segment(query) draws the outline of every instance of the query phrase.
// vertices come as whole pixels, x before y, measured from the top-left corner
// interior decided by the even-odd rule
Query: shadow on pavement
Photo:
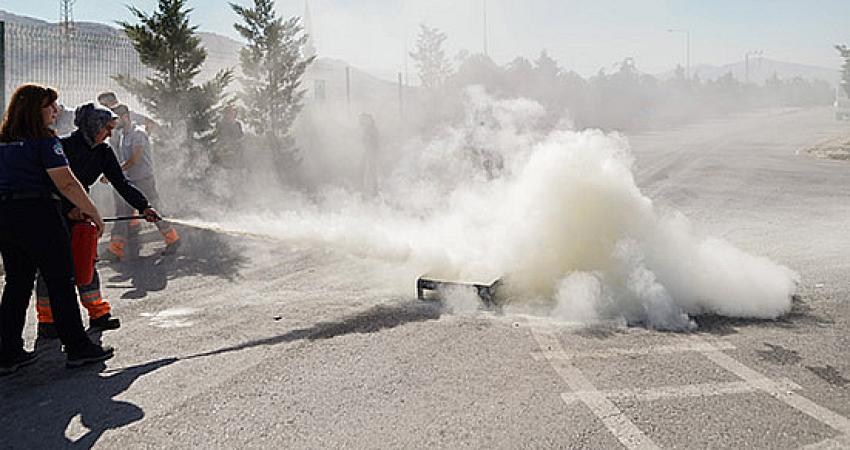
[[[800,296],[793,296],[791,312],[776,319],[751,319],[733,318],[716,315],[704,315],[693,317],[698,326],[696,332],[725,336],[739,333],[736,328],[753,326],[782,328],[787,329],[794,329],[806,326],[825,326],[834,324],[834,320],[814,314],[812,307],[805,302]]]
[[[254,340],[236,345],[185,357],[180,359],[190,359],[238,351],[259,346],[271,346],[301,340],[314,340],[329,339],[339,336],[358,333],[362,334],[378,332],[382,330],[394,328],[409,323],[440,319],[441,313],[441,305],[424,302],[416,300],[393,305],[379,305],[357,314],[338,321],[318,323],[308,328],[293,330],[284,334],[263,339]]]
[[[246,264],[247,259],[244,255],[244,249],[234,243],[232,239],[215,232],[187,227],[176,226],[181,236],[181,245],[174,255],[163,256],[160,250],[153,254],[140,257],[142,243],[161,241],[160,234],[153,232],[137,237],[135,241],[128,244],[126,260],[119,262],[110,262],[110,267],[118,273],[110,278],[108,287],[123,287],[114,284],[130,281],[131,286],[120,297],[126,299],[142,299],[150,292],[162,291],[167,287],[168,281],[182,277],[202,275],[209,276],[216,276],[232,281],[236,280],[240,269]],[[102,256],[107,254],[105,247],[98,250]],[[164,243],[157,245],[164,247]]]
[[[92,448],[106,431],[124,427],[144,418],[144,411],[135,404],[114,399],[141,377],[177,361],[174,357],[116,370],[104,376],[105,363],[72,370],[64,369],[64,357],[48,358],[44,357],[33,366],[22,369],[17,373],[0,379],[0,429],[2,433],[1,448]]]

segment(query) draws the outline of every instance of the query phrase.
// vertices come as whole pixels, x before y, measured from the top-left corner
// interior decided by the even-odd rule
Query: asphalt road
[[[105,366],[66,371],[56,344],[39,345],[40,362],[0,381],[0,448],[262,448],[529,448],[850,448],[850,283],[847,276],[850,258],[850,169],[847,162],[819,161],[797,152],[818,141],[838,135],[847,125],[834,122],[828,109],[759,112],[678,129],[633,136],[638,184],[661,207],[683,211],[701,232],[722,236],[741,248],[769,257],[801,273],[800,297],[790,315],[774,322],[701,317],[695,334],[665,333],[632,327],[577,328],[524,317],[499,317],[484,313],[453,314],[415,300],[412,290],[408,297],[375,289],[368,281],[387,268],[327,249],[304,247],[183,228],[185,243],[178,256],[163,259],[154,253],[162,246],[149,232],[134,259],[123,263],[101,263],[101,276],[124,327],[103,337],[119,351]],[[34,341],[34,323],[27,324],[28,343]]]

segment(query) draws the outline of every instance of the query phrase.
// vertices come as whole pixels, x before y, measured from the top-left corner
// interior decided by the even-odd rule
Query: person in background
[[[97,102],[101,105],[109,109],[113,108],[119,104],[119,102],[115,93],[110,91],[105,91],[107,92],[102,92],[98,94],[97,98]]]
[[[119,118],[119,126],[121,130],[121,137],[119,146],[116,150],[123,170],[127,179],[142,192],[151,203],[159,204],[159,197],[156,187],[152,157],[149,138],[145,130],[131,119],[129,108],[122,104],[112,109]],[[130,224],[126,222],[119,222],[113,227],[110,241],[109,250],[112,255],[119,260],[125,258],[125,249],[129,236]],[[163,254],[172,254],[180,244],[180,238],[177,232],[171,224],[164,220],[160,220],[155,223],[167,244]],[[133,206],[128,204],[116,192],[115,197],[116,216],[125,216],[133,214]]]
[[[155,222],[161,219],[143,194],[127,180],[113,151],[105,142],[111,135],[118,122],[118,117],[110,110],[92,103],[88,103],[76,108],[74,122],[77,128],[71,135],[60,140],[72,171],[88,192],[101,175],[105,176],[120,196],[137,210],[142,211],[148,221]],[[78,287],[81,302],[88,312],[90,328],[105,330],[120,328],[120,321],[112,316],[110,303],[102,298],[99,276],[96,269],[90,284]],[[37,297],[38,333],[39,338],[56,338],[56,332],[50,306],[50,296],[43,277],[39,277],[36,286]],[[83,220],[80,210],[64,198],[61,206],[66,220],[75,221]]]
[[[217,122],[215,132],[216,158],[215,162],[220,163],[227,167],[232,167],[234,161],[241,153],[242,141],[244,134],[242,125],[237,119],[237,109],[232,105],[227,105],[224,110],[222,118]]]
[[[73,123],[74,121],[74,110],[71,109],[60,103],[59,107],[60,111],[56,121],[51,128],[56,132],[57,136],[61,137],[69,135],[73,131],[74,127]]]
[[[50,293],[57,331],[67,354],[66,367],[76,367],[113,357],[114,349],[94,344],[86,334],[81,321],[74,288],[74,274],[69,232],[61,215],[58,192],[78,208],[82,217],[93,222],[101,234],[104,226],[99,213],[70,169],[61,144],[50,127],[56,120],[59,110],[57,103],[58,93],[52,88],[34,84],[24,84],[17,88],[11,98],[0,128],[0,249],[6,273],[0,309],[0,374],[8,374],[34,361],[36,354],[25,350],[22,336],[26,313],[37,271],[41,272]]]
[[[361,179],[363,192],[372,196],[377,195],[379,190],[378,183],[378,173],[380,149],[380,142],[379,135],[374,118],[371,114],[365,113],[361,113],[359,117],[359,122],[361,130],[361,140],[363,151],[363,155],[361,167]]]
[[[100,105],[112,110],[120,104],[119,100],[114,92],[110,91],[106,91],[98,94],[97,101]],[[131,120],[136,123],[144,125],[149,137],[157,125],[153,120],[141,114],[131,111]],[[120,129],[115,131],[108,142],[113,149],[117,150],[120,137]]]
[[[115,93],[110,91],[106,91],[98,94],[97,101],[100,105],[112,110],[121,104]],[[146,116],[132,111],[130,113],[131,120],[135,123],[147,126],[145,125],[153,121]],[[116,146],[112,147],[116,149]]]

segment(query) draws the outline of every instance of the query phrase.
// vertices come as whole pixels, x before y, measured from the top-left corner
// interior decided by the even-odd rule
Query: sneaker
[[[54,323],[38,323],[37,330],[37,339],[57,339],[58,335]]]
[[[93,343],[89,343],[85,347],[78,351],[74,352],[68,352],[66,364],[66,368],[77,368],[89,364],[107,360],[114,356],[114,348],[107,346],[101,346]]]
[[[29,352],[21,350],[17,355],[9,358],[0,358],[0,376],[7,375],[12,373],[23,367],[33,363],[37,360],[38,356],[35,352]]]
[[[110,313],[108,313],[96,319],[90,319],[89,324],[91,329],[108,330],[112,330],[120,328],[121,324],[119,319],[112,317]]]

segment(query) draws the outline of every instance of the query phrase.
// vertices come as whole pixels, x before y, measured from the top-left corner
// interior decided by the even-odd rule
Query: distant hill
[[[53,26],[58,27],[59,23],[53,23],[40,19],[19,15],[0,9],[0,20],[10,23],[14,23],[32,26]],[[83,22],[76,22],[75,25],[77,30],[99,34],[119,35],[120,31],[116,28],[101,23]]]
[[[832,85],[837,85],[839,78],[839,64],[833,69],[822,67],[773,60],[768,58],[752,57],[749,63],[749,81],[761,84],[775,74],[782,79],[791,79],[797,77],[810,80],[820,80],[825,81]],[[703,80],[714,80],[731,72],[738,80],[744,81],[746,77],[746,61],[739,61],[721,66],[705,65],[698,65],[691,68],[692,74],[697,75]],[[657,75],[660,79],[668,79],[674,76],[675,71],[671,70]]]
[[[200,75],[201,79],[207,79],[220,69],[238,66],[238,52],[242,44],[230,38],[213,33],[199,32],[203,46],[207,49],[208,57]],[[36,27],[59,27],[59,23],[51,22],[40,19],[15,14],[0,9],[0,20],[11,23],[19,24]],[[90,22],[75,22],[75,29],[81,32],[102,35],[119,36],[123,34],[119,28],[105,24]]]
[[[207,79],[221,69],[234,68],[238,73],[239,59],[238,54],[243,44],[231,38],[210,32],[199,32],[203,45],[207,51],[208,55],[200,75],[201,80]],[[339,93],[340,86],[344,84],[345,68],[349,64],[343,60],[324,58],[319,58],[310,73],[324,72],[322,78],[328,78],[332,96],[343,95]],[[395,85],[372,75],[364,71],[352,68],[352,85],[365,91],[384,88],[389,89],[395,89]],[[0,20],[10,23],[14,23],[38,27],[58,27],[59,24],[35,18],[19,15],[0,9]],[[75,22],[76,30],[87,33],[121,36],[121,31],[115,26],[100,23],[84,22]]]

